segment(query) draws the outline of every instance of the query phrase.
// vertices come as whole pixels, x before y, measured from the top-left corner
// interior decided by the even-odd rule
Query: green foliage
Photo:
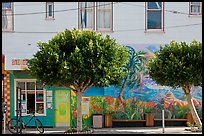
[[[34,77],[40,80],[48,85],[52,85],[58,83],[62,85],[66,85],[68,87],[74,83],[72,82],[77,82],[80,86],[83,82],[88,83],[89,79],[90,81],[89,85],[100,86],[116,85],[120,83],[124,75],[124,68],[128,60],[129,55],[125,47],[117,43],[115,39],[111,39],[109,35],[103,37],[101,33],[97,33],[93,31],[82,31],[75,29],[70,30],[66,29],[64,32],[58,33],[50,40],[47,42],[38,42],[39,51],[34,54],[32,59],[28,60],[28,66],[30,74]]]
[[[178,105],[177,105],[175,106],[174,107],[174,111],[176,118],[180,118],[183,119],[184,118],[186,113],[190,112],[189,106],[187,105],[186,105],[183,107],[182,107]]]
[[[144,106],[144,113],[153,113],[153,108],[151,107]]]
[[[185,87],[191,85],[201,85],[202,87],[202,43],[199,42],[194,40],[188,46],[188,44],[184,42],[178,43],[174,41],[171,41],[170,44],[166,44],[165,47],[160,46],[160,50],[159,51],[155,53],[155,57],[149,60],[148,66],[149,72],[150,77],[158,83],[158,84],[166,86],[179,87]]]

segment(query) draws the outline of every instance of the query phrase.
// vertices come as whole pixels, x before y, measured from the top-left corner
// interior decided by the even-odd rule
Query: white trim
[[[189,15],[192,16],[201,16],[202,14],[202,2],[199,2],[199,4],[192,4],[192,2],[189,2]],[[191,12],[192,6],[199,6],[200,8],[200,12]]]
[[[145,32],[164,32],[164,2],[161,2],[161,7],[162,5],[161,9],[148,9],[148,2],[145,2],[145,15],[146,13],[145,18]],[[147,23],[148,19],[147,21],[148,17],[147,15],[148,11],[161,11],[161,29],[148,29],[148,25],[147,27],[148,21]]]
[[[22,82],[35,82],[38,80],[34,79],[14,79],[14,116],[16,116],[16,111],[15,113],[16,107],[16,87],[17,87],[16,83],[17,81]],[[46,116],[46,89],[43,88],[43,90],[36,90],[36,84],[35,87],[35,91],[34,89],[35,93],[35,110],[36,110],[36,96],[36,91],[43,91],[44,103],[43,101],[44,107],[44,114],[40,114],[36,113],[36,111],[35,112],[36,117],[37,116]],[[22,113],[22,116],[27,116],[31,114],[27,114],[27,107],[26,108],[26,113]],[[25,90],[24,90],[27,94],[27,84],[25,84]],[[26,98],[25,99],[27,100],[27,95],[25,95]],[[26,100],[26,105],[27,105],[27,101]]]
[[[55,19],[54,18],[54,2],[46,2],[46,19],[51,20]],[[52,7],[52,16],[49,16],[49,8],[50,4]]]

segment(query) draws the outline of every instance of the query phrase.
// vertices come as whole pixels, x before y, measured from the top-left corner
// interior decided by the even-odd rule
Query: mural
[[[89,109],[89,114],[83,114],[83,126],[92,126],[92,114],[104,114],[111,113],[113,119],[122,120],[144,120],[144,113],[149,112],[154,113],[155,118],[162,118],[161,112],[163,108],[165,112],[165,118],[171,119],[175,118],[178,119],[185,118],[185,113],[190,111],[187,104],[186,97],[183,90],[180,88],[173,89],[173,88],[166,86],[160,86],[154,81],[146,75],[145,62],[149,59],[147,58],[152,56],[153,52],[159,50],[159,45],[130,45],[132,46],[127,45],[132,56],[130,58],[130,62],[126,68],[132,68],[127,80],[122,81],[123,84],[126,81],[126,85],[120,87],[114,86],[104,87],[103,89],[91,88],[87,90],[83,96],[89,97]],[[199,116],[202,118],[202,87],[191,87],[191,93],[193,101]],[[74,93],[72,93],[72,104],[71,102],[72,110],[72,124],[76,126],[76,97]],[[136,52],[135,49],[139,50],[141,51]],[[125,87],[122,91],[121,87]]]

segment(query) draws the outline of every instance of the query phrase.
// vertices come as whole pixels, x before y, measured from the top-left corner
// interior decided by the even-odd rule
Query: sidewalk
[[[190,128],[188,127],[166,127],[164,133],[162,132],[162,128],[160,127],[126,127],[122,127],[120,128],[105,128],[93,129],[92,128],[93,132],[92,134],[202,134],[202,132],[196,132],[186,131],[185,128]],[[44,134],[64,134],[64,132],[68,129],[66,128],[45,128],[45,130]],[[34,128],[27,128],[23,130],[22,134],[39,134],[39,132]],[[10,134],[11,133],[7,130],[6,129],[6,134]],[[2,134],[4,134],[3,130],[2,129]]]

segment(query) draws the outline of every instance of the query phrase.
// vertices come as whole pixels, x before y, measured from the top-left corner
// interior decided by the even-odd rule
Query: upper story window
[[[190,6],[188,7],[190,7],[189,12],[190,15],[202,15],[202,2],[190,2]]]
[[[2,9],[11,9],[11,2],[3,2],[2,5]]]
[[[94,19],[95,21],[94,17],[95,19],[94,14],[95,16],[94,11],[94,2],[79,2],[79,13],[78,11],[79,15],[78,17],[79,23],[79,29],[92,29],[93,31],[94,27],[94,22],[95,24]]]
[[[113,6],[112,2],[79,2],[78,19],[79,29],[88,29],[100,31],[112,31],[113,29],[113,24],[112,26],[113,18]]]
[[[97,7],[96,14],[97,12],[96,16],[97,14],[96,18],[97,17],[96,23],[97,21],[96,28],[98,30],[112,31],[112,27],[113,29],[112,25],[113,19],[112,21],[113,15],[112,17],[113,13],[113,9],[112,11],[113,8],[111,2],[97,2],[97,6],[96,9]]]
[[[46,19],[54,19],[54,2],[46,2]]]
[[[146,2],[145,5],[145,30],[147,31],[151,30],[156,31],[154,30],[164,31],[164,6],[163,2]]]
[[[13,9],[12,2],[3,2],[2,5],[2,31],[5,31],[3,32],[8,31],[13,31],[14,27],[13,29]]]

